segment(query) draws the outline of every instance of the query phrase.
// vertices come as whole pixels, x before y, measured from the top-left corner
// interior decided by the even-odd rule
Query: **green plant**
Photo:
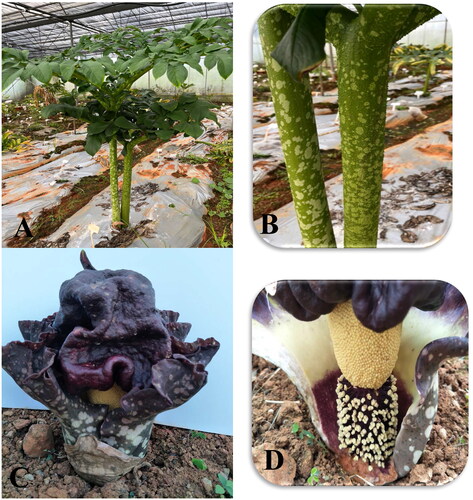
[[[209,229],[211,233],[211,237],[217,246],[217,247],[222,248],[228,248],[232,246],[232,244],[228,239],[227,241],[227,237],[226,226],[224,229],[222,235],[218,235],[214,225],[211,220],[207,220],[206,224]]]
[[[344,235],[344,247],[375,247],[377,242],[384,145],[384,135],[390,50],[397,40],[438,13],[436,9],[421,5],[392,5],[358,4],[352,8],[339,5],[287,5],[270,9],[260,17],[258,24],[284,154],[296,212],[305,247],[326,247],[335,245],[323,180],[312,99],[307,73],[325,59],[324,49],[326,38],[335,46],[337,53],[340,123],[343,173]]]
[[[223,473],[218,473],[217,476],[220,483],[215,485],[214,491],[220,498],[224,498],[226,493],[229,497],[233,497],[233,481],[229,479],[227,475]]]
[[[463,446],[467,445],[467,441],[463,435],[459,437],[456,442],[456,446]]]
[[[207,437],[205,433],[198,431],[191,430],[190,435],[194,438],[206,439],[206,437]]]
[[[232,210],[233,188],[233,174],[230,170],[222,169],[221,173],[223,178],[215,183],[210,184],[210,187],[216,191],[220,193],[220,198],[218,203],[214,209],[208,212],[209,216],[216,216],[224,218],[232,214]]]
[[[21,152],[25,150],[29,146],[30,142],[26,137],[20,134],[17,134],[11,131],[7,130],[2,135],[2,151]]]
[[[315,437],[312,433],[306,430],[302,429],[298,423],[293,423],[291,429],[291,433],[296,434],[298,434],[299,439],[304,440],[302,439],[307,439],[307,443],[308,445],[312,445],[314,443]]]
[[[211,148],[207,154],[206,158],[210,159],[216,162],[219,166],[224,167],[230,168],[233,163],[233,140],[231,138],[218,143],[213,143],[202,141],[195,141],[199,143],[205,144]]]
[[[17,78],[26,80],[32,76],[47,85],[55,76],[62,81],[74,83],[83,100],[79,104],[74,96],[68,95],[61,97],[58,104],[53,104],[43,108],[42,115],[47,117],[62,113],[89,123],[85,150],[93,156],[105,142],[110,146],[110,171],[112,223],[125,226],[129,224],[131,183],[134,147],[145,140],[158,138],[166,141],[179,132],[196,138],[202,134],[201,121],[205,118],[217,121],[216,115],[211,111],[215,105],[192,94],[184,93],[171,100],[159,99],[152,90],[135,91],[131,89],[134,82],[151,70],[156,79],[165,74],[174,86],[182,87],[188,75],[187,65],[203,74],[201,63],[208,69],[215,67],[223,78],[228,78],[232,72],[232,41],[231,18],[217,18],[203,19],[197,18],[193,22],[175,30],[160,28],[145,32],[135,27],[120,28],[114,32],[82,37],[77,45],[60,53],[39,59],[29,59],[29,51],[10,48],[3,48],[3,82],[4,88]],[[117,144],[123,145],[124,164],[121,200],[118,185]]]
[[[309,478],[308,476],[307,483],[310,485],[316,485],[319,483],[320,479],[320,473],[317,467],[315,467],[311,469],[311,472]]]
[[[200,459],[192,458],[192,464],[197,468],[200,470],[207,470],[207,466],[204,460],[202,459]]]
[[[396,75],[401,67],[413,70],[420,69],[425,75],[425,80],[423,88],[423,94],[427,95],[431,77],[435,73],[437,66],[444,65],[452,65],[452,47],[445,44],[439,45],[433,48],[429,48],[422,45],[411,45],[401,45],[394,47],[391,56],[391,65],[393,74]]]

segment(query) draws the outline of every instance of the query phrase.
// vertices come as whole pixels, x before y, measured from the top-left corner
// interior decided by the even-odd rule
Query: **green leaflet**
[[[128,130],[138,128],[133,123],[128,120],[123,116],[119,116],[114,122],[115,125],[123,129],[128,129]]]
[[[29,63],[28,63],[24,69],[22,74],[21,77],[22,80],[25,81],[29,80],[32,77],[32,73],[35,67],[35,64]]]
[[[111,58],[107,56],[105,56],[98,58],[97,61],[102,64],[105,68],[113,74],[117,73],[115,72],[116,69],[115,64]]]
[[[217,64],[217,68],[219,73],[222,78],[226,79],[232,74],[233,68],[233,63],[232,56],[227,52],[221,52],[217,54],[218,60]]]
[[[300,81],[304,73],[313,69],[321,63],[325,58],[325,31],[326,17],[332,6],[320,5],[305,5],[299,12],[289,29],[271,54],[274,59],[284,68],[285,68],[294,80]]]
[[[190,26],[190,29],[195,31],[202,27],[205,23],[206,20],[201,18],[196,18]]]
[[[49,63],[45,61],[44,61],[40,63],[33,69],[32,73],[32,77],[33,76],[42,83],[49,83],[52,77],[52,69]]]
[[[198,99],[194,102],[189,104],[187,108],[192,119],[199,122],[205,118],[208,118],[216,122],[217,122],[217,117],[213,111],[209,111],[217,106],[207,101]]]
[[[51,70],[54,76],[55,75],[60,76],[61,72],[59,63],[54,61],[50,61],[52,62],[49,62]]]
[[[179,121],[185,121],[189,118],[188,117],[187,113],[182,110],[177,110],[168,115],[172,120]]]
[[[174,135],[174,131],[172,130],[159,130],[156,132],[156,136],[161,139],[166,141],[170,139]]]
[[[197,71],[201,74],[203,74],[203,71],[201,66],[200,65],[200,56],[197,54],[190,54],[181,58],[182,63],[183,62],[193,69]]]
[[[174,86],[179,87],[184,83],[188,75],[188,71],[183,64],[170,64],[167,70],[167,76],[169,80]]]
[[[164,75],[166,73],[168,65],[168,62],[162,61],[156,64],[153,68],[152,72],[155,79],[157,79]]]
[[[218,60],[217,56],[216,55],[212,53],[213,54],[209,54],[205,57],[204,64],[207,69],[210,70],[217,64]]]
[[[178,102],[174,100],[175,101],[163,102],[160,103],[161,107],[168,111],[174,111],[178,106]]]
[[[45,107],[41,110],[41,115],[46,118],[56,115],[58,113],[63,113],[74,118],[83,119],[87,119],[88,112],[87,108],[73,105],[66,103],[60,103],[56,104],[52,104]]]
[[[183,124],[182,128],[185,134],[186,134],[196,139],[201,135],[202,135],[203,131],[202,127],[197,123],[185,123],[187,124]]]
[[[188,36],[185,36],[181,39],[190,45],[194,45],[196,43],[196,39],[192,36],[190,35],[186,35]]]
[[[93,60],[89,60],[81,63],[80,72],[86,77],[89,82],[98,87],[102,86],[105,76],[105,71],[103,67],[99,62]]]
[[[88,134],[89,134],[95,135],[105,131],[110,124],[110,122],[93,122],[95,123],[91,123],[88,127]]]
[[[2,73],[2,88],[3,90],[10,86],[23,72],[22,68],[18,69],[16,68],[12,68],[14,69],[4,70]]]
[[[151,63],[150,59],[147,57],[139,56],[135,56],[131,61],[130,66],[129,64],[128,69],[132,74],[140,72],[150,65]]]
[[[86,152],[90,155],[93,156],[97,153],[100,148],[102,144],[101,136],[99,135],[94,135],[88,134],[86,141],[85,148]]]
[[[66,60],[60,64],[60,71],[61,77],[64,81],[68,81],[72,76],[75,70],[76,63],[72,60]]]
[[[28,50],[22,50],[14,48],[6,47],[5,47],[1,50],[4,55],[3,59],[5,60],[6,59],[5,55],[15,57],[13,58],[19,59],[23,61],[27,61],[29,52]]]

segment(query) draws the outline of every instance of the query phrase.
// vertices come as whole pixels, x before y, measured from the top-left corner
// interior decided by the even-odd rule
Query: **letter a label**
[[[25,218],[22,218],[22,220],[15,235],[15,237],[19,237],[19,233],[24,232],[28,237],[32,237],[33,235],[27,223]],[[23,226],[23,230],[22,228]]]

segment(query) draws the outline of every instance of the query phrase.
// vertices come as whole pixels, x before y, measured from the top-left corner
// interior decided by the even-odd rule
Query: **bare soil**
[[[321,440],[312,424],[308,410],[302,398],[295,387],[289,380],[283,371],[257,356],[253,356],[253,410],[252,431],[253,447],[269,443],[284,451],[296,461],[296,474],[292,485],[308,485],[307,481],[313,468],[317,468],[318,485],[357,486],[366,484],[359,477],[347,474],[336,461],[334,455]],[[398,486],[435,486],[447,483],[456,478],[464,469],[468,456],[468,362],[467,358],[446,361],[439,370],[439,407],[429,442],[419,462],[407,476],[391,484]],[[298,431],[294,432],[294,424],[298,424]]]
[[[220,498],[213,490],[218,483],[217,474],[222,473],[232,476],[233,445],[231,437],[223,435],[195,433],[184,429],[155,425],[145,461],[139,469],[129,473],[119,480],[101,487],[93,485],[78,476],[69,464],[63,446],[63,440],[59,422],[49,411],[18,409],[3,410],[3,433],[2,448],[3,462],[2,479],[3,487],[2,498],[201,498]],[[54,433],[55,446],[45,458],[28,458],[22,450],[22,441],[30,425],[35,423],[46,423],[50,425]],[[207,466],[207,470],[200,470],[191,463],[193,458],[203,460]],[[26,469],[16,471],[16,481],[21,487],[15,487],[10,480],[11,473],[18,467]]]

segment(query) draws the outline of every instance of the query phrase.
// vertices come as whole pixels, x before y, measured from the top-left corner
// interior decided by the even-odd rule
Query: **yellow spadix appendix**
[[[453,286],[437,281],[281,281],[273,284],[258,295],[253,308],[253,353],[266,359],[284,370],[303,396],[308,406],[314,426],[329,449],[333,451],[344,469],[378,485],[389,483],[407,474],[418,461],[430,436],[438,400],[438,367],[445,358],[467,355],[467,307],[463,297]]]
[[[101,390],[91,389],[87,391],[87,396],[89,401],[93,404],[101,404],[108,405],[112,409],[120,408],[120,400],[127,393],[121,387],[116,384],[114,384],[110,389],[102,391]]]

